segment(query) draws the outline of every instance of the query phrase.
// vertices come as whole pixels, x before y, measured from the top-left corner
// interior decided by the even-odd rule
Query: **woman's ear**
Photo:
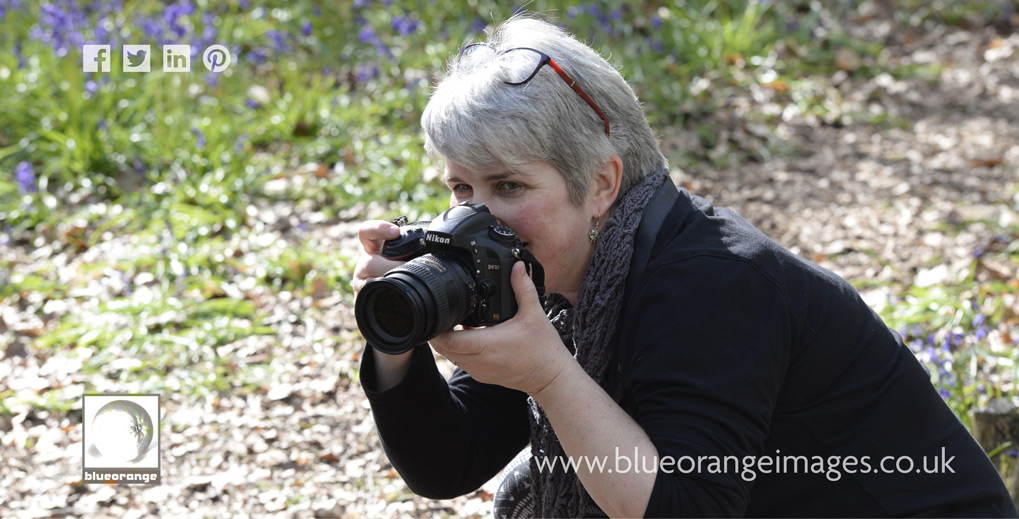
[[[621,184],[621,180],[623,169],[623,163],[618,155],[612,155],[605,163],[595,177],[592,187],[593,191],[592,196],[593,207],[596,213],[594,216],[599,218],[607,212],[615,202],[618,195]]]

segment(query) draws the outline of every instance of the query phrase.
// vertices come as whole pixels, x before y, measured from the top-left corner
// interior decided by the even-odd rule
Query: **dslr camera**
[[[516,261],[524,261],[540,296],[544,297],[544,272],[542,266],[523,245],[512,229],[498,223],[483,202],[475,205],[465,202],[444,212],[433,220],[408,224],[404,216],[393,221],[401,227],[400,237],[385,242],[381,255],[389,259],[409,261],[366,283],[358,295],[355,304],[355,317],[361,333],[372,347],[386,354],[402,353],[460,324],[477,327],[491,325],[510,319],[518,311],[510,280],[511,268]]]

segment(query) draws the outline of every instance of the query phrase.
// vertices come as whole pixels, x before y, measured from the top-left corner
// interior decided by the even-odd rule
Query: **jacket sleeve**
[[[392,388],[379,393],[375,376],[375,352],[369,345],[364,351],[360,373],[361,384],[368,398],[385,452],[410,489],[420,495],[434,499],[448,499],[474,491],[497,473],[526,445],[529,436],[528,407],[525,393],[495,385],[479,383],[459,368],[448,382],[439,373],[428,345],[419,345],[414,351],[410,368],[403,380]]]
[[[747,508],[752,483],[739,472],[745,456],[761,455],[790,354],[790,319],[781,290],[750,264],[738,259],[705,255],[669,263],[652,270],[634,293],[633,306],[622,331],[621,351],[627,352],[620,367],[625,391],[632,395],[634,417],[656,446],[661,461],[645,516],[742,516]]]

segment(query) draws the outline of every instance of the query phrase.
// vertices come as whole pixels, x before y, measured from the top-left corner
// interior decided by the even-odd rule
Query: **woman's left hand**
[[[545,314],[534,285],[527,273],[523,262],[516,262],[511,273],[511,282],[518,307],[516,314],[510,320],[485,328],[446,331],[430,341],[431,347],[471,375],[476,380],[519,390],[533,395],[549,385],[568,363],[574,360]]]

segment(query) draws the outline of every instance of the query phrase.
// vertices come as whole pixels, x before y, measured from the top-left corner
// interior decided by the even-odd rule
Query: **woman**
[[[427,344],[395,356],[366,348],[361,373],[385,450],[412,490],[427,497],[447,498],[473,491],[503,468],[529,443],[529,457],[514,467],[497,496],[497,513],[550,516],[915,515],[1016,516],[1008,494],[985,454],[934,391],[921,365],[844,280],[782,249],[734,213],[671,187],[667,166],[636,98],[619,73],[595,52],[548,23],[516,17],[499,27],[486,43],[466,46],[452,63],[422,116],[427,152],[443,164],[452,204],[484,202],[500,222],[511,227],[544,267],[550,297],[544,308],[522,265],[515,265],[511,280],[519,310],[511,320],[486,328],[449,331],[432,340],[430,346],[459,367],[448,383],[438,372]],[[359,232],[364,251],[354,273],[355,290],[399,264],[380,256],[382,243],[399,235],[395,224],[367,221]],[[581,464],[565,471],[567,455]]]

